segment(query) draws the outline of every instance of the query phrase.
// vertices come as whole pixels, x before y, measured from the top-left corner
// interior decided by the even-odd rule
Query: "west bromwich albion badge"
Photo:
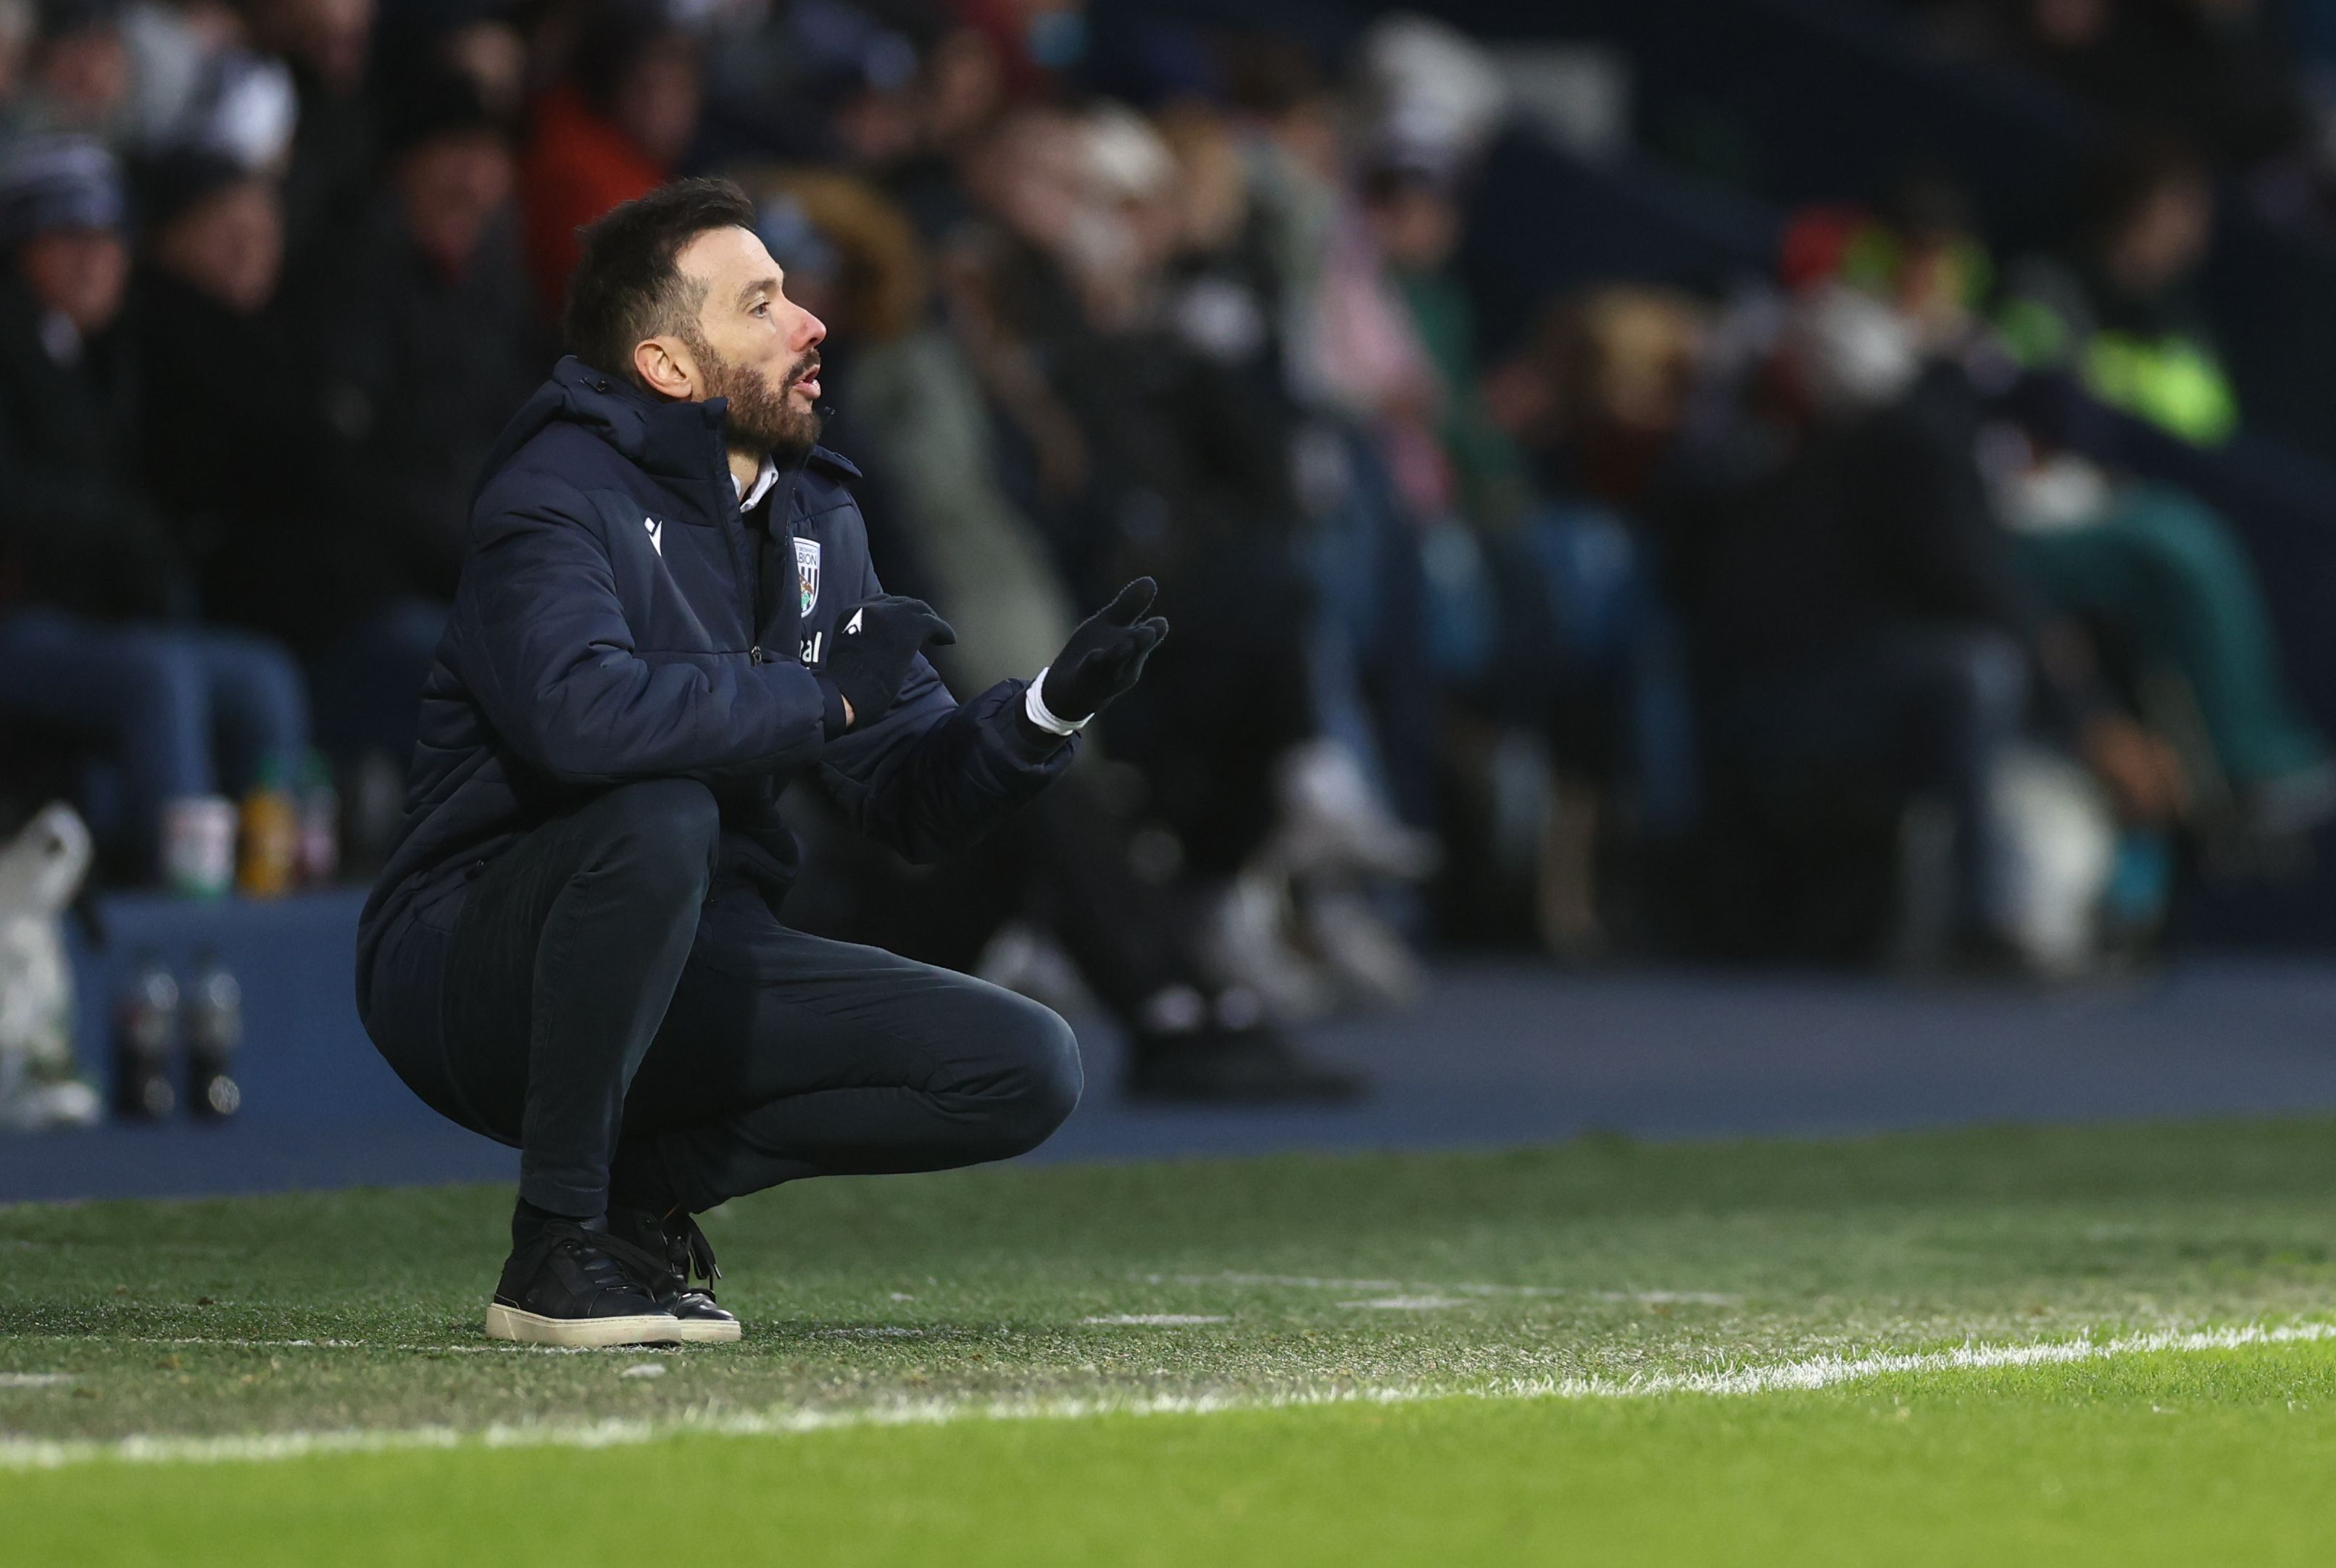
[[[819,592],[821,574],[821,544],[815,539],[795,537],[793,542],[798,571],[800,592],[800,614],[807,616],[816,603]]]

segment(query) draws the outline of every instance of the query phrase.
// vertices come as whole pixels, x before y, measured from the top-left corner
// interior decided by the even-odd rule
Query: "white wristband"
[[[1077,733],[1091,719],[1092,715],[1076,721],[1066,721],[1054,714],[1046,705],[1041,695],[1041,687],[1047,670],[1042,669],[1025,690],[1025,712],[1031,722],[1046,732],[1066,737]]]

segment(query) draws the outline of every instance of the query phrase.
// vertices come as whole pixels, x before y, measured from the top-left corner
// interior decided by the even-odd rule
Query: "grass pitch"
[[[1009,1169],[802,1186],[734,1205],[707,1220],[749,1337],[722,1350],[564,1353],[489,1344],[477,1326],[504,1244],[508,1195],[478,1187],[209,1202],[0,1207],[0,1563],[499,1563],[657,1554],[793,1563],[2184,1563],[2327,1561],[2336,1527],[2336,1122],[1990,1132],[1833,1143],[1643,1146],[1599,1139],[1526,1153]]]

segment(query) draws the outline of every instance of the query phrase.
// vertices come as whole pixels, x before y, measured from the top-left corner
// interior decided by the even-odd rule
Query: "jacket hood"
[[[722,435],[728,400],[716,398],[696,403],[656,401],[621,379],[602,373],[573,355],[566,355],[512,418],[483,463],[477,489],[482,489],[521,448],[554,422],[566,421],[584,427],[647,474],[690,483],[729,485],[729,471]],[[861,472],[843,457],[815,447],[811,460],[852,479]]]

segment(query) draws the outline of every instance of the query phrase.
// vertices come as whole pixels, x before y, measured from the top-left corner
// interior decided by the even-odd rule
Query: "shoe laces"
[[[686,1286],[693,1272],[710,1285],[722,1277],[711,1244],[694,1216],[685,1212],[666,1217],[663,1223],[667,1239],[667,1265],[680,1275],[683,1285]]]
[[[641,1247],[606,1232],[571,1225],[559,1227],[550,1239],[552,1247],[568,1252],[588,1281],[599,1289],[647,1291],[654,1295],[657,1283],[668,1271],[667,1261]]]

